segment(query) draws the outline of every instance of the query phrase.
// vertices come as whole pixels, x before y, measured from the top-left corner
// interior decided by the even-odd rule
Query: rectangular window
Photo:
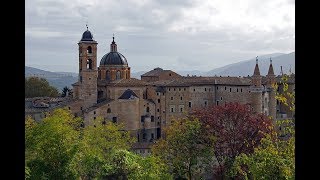
[[[240,92],[242,92],[242,88],[241,87]]]
[[[151,138],[154,139],[154,133],[151,133]]]
[[[179,105],[179,112],[183,112],[184,110],[184,105]]]
[[[113,123],[117,123],[117,117],[113,117],[112,120]]]
[[[141,122],[143,123],[145,119],[145,116],[141,116]]]
[[[158,103],[160,103],[160,99],[158,99]]]
[[[232,90],[232,88],[230,88],[230,93]]]
[[[218,86],[216,88],[218,91]]]
[[[207,91],[206,87],[205,90],[206,91]]]
[[[219,105],[219,101],[216,101],[216,105]]]
[[[158,110],[157,108],[157,112],[160,112],[159,108]]]
[[[180,97],[180,100],[182,100],[182,97]]]
[[[189,106],[191,109],[192,105],[191,100],[189,103]]]
[[[154,116],[151,116],[151,122],[154,122]]]
[[[173,97],[171,97],[171,100],[173,100]]]
[[[170,105],[169,108],[170,108],[170,112],[175,112],[175,105]]]

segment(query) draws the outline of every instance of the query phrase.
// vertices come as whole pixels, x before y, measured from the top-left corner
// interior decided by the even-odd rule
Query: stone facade
[[[267,76],[261,76],[259,71],[258,60],[255,67],[254,72],[252,77],[198,77],[192,76],[184,77],[170,70],[164,70],[160,68],[156,68],[142,75],[140,80],[134,78],[130,78],[130,69],[124,56],[117,52],[117,47],[113,39],[110,47],[110,53],[118,53],[119,59],[107,59],[108,53],[101,59],[100,66],[97,68],[97,42],[89,39],[89,41],[79,41],[79,81],[73,85],[73,100],[64,105],[69,108],[74,115],[83,117],[86,125],[90,124],[98,118],[102,118],[106,121],[111,121],[115,123],[123,123],[125,129],[131,132],[132,136],[137,137],[137,143],[132,147],[136,152],[149,154],[150,150],[149,145],[155,140],[164,135],[162,129],[178,118],[183,118],[188,112],[194,108],[203,108],[211,106],[222,105],[229,102],[238,102],[244,104],[250,104],[253,110],[258,113],[264,113],[275,119],[281,115],[289,117],[293,116],[287,108],[275,100],[275,91],[272,90],[272,83],[279,82],[279,77],[274,77],[272,63],[270,63],[269,71]],[[294,91],[294,79],[289,85],[289,90]],[[110,72],[110,76],[106,74]]]

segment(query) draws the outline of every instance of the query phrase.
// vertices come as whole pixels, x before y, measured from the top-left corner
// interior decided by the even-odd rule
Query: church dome
[[[93,37],[92,33],[88,30],[86,30],[83,34],[81,40],[82,41],[93,41]]]
[[[118,52],[110,52],[106,54],[105,54],[102,58],[100,62],[100,65],[128,65],[126,58],[120,53]]]
[[[111,44],[110,45],[110,52],[104,55],[101,60],[100,63],[100,65],[128,65],[126,58],[121,54],[122,53],[117,52],[117,45],[114,40],[114,36]]]

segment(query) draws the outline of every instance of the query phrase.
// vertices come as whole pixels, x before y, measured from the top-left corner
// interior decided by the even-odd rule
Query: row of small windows
[[[209,93],[211,90],[211,88],[208,88]],[[204,88],[204,91],[207,91],[207,88]],[[194,93],[196,90],[197,89],[193,89]]]
[[[106,80],[110,80],[111,78],[111,73],[112,72],[108,71],[106,73]],[[119,79],[121,79],[121,73],[122,72],[118,71],[116,73],[116,80]],[[100,80],[101,78],[101,72],[100,70],[98,74],[99,78]],[[125,73],[124,72],[124,77],[122,77],[126,79],[127,78],[127,74]]]
[[[229,88],[229,91],[232,92],[232,88]],[[236,92],[239,92],[239,89],[237,87]],[[240,88],[240,92],[243,92],[242,89],[243,88]],[[226,87],[223,89],[227,90],[227,87]],[[217,85],[217,89],[218,91],[218,87]]]
[[[161,96],[159,95],[162,93],[157,92],[157,96]],[[165,93],[163,93],[161,94],[165,95]]]
[[[184,112],[184,105],[179,105],[178,108],[179,112]],[[170,105],[170,112],[176,112],[175,107],[175,105]]]
[[[180,92],[182,89],[182,88],[177,88]],[[173,91],[176,91],[176,88],[174,88],[173,87]],[[186,88],[183,88],[183,92],[184,91],[186,91]],[[168,88],[168,91],[171,91],[171,88]],[[164,93],[163,94],[164,96]]]

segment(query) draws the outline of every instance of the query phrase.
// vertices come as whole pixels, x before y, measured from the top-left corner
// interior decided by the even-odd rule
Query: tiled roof
[[[25,113],[29,113],[44,112],[50,111],[53,109],[65,106],[70,103],[74,101],[76,101],[71,98],[67,97],[58,97],[54,98],[50,97],[37,97],[33,98],[25,98]],[[41,104],[45,104],[45,106],[41,106]]]
[[[212,85],[216,84],[221,85],[242,85],[246,86],[251,84],[251,80],[247,78],[239,77],[197,77],[191,76],[193,77],[184,77],[171,80],[166,80],[149,83],[150,85],[161,86],[183,86],[188,87],[186,86],[203,85]]]
[[[109,83],[107,83],[111,86],[127,87],[140,86],[146,86],[147,84],[147,82],[139,80],[140,79],[133,78],[129,78],[131,79],[123,79],[112,81]]]
[[[170,70],[164,70],[161,68],[156,68],[152,70],[141,75],[142,76],[160,76],[162,73],[167,72],[171,72],[176,73]]]
[[[138,98],[138,97],[132,90],[128,89],[117,99],[127,99]]]

